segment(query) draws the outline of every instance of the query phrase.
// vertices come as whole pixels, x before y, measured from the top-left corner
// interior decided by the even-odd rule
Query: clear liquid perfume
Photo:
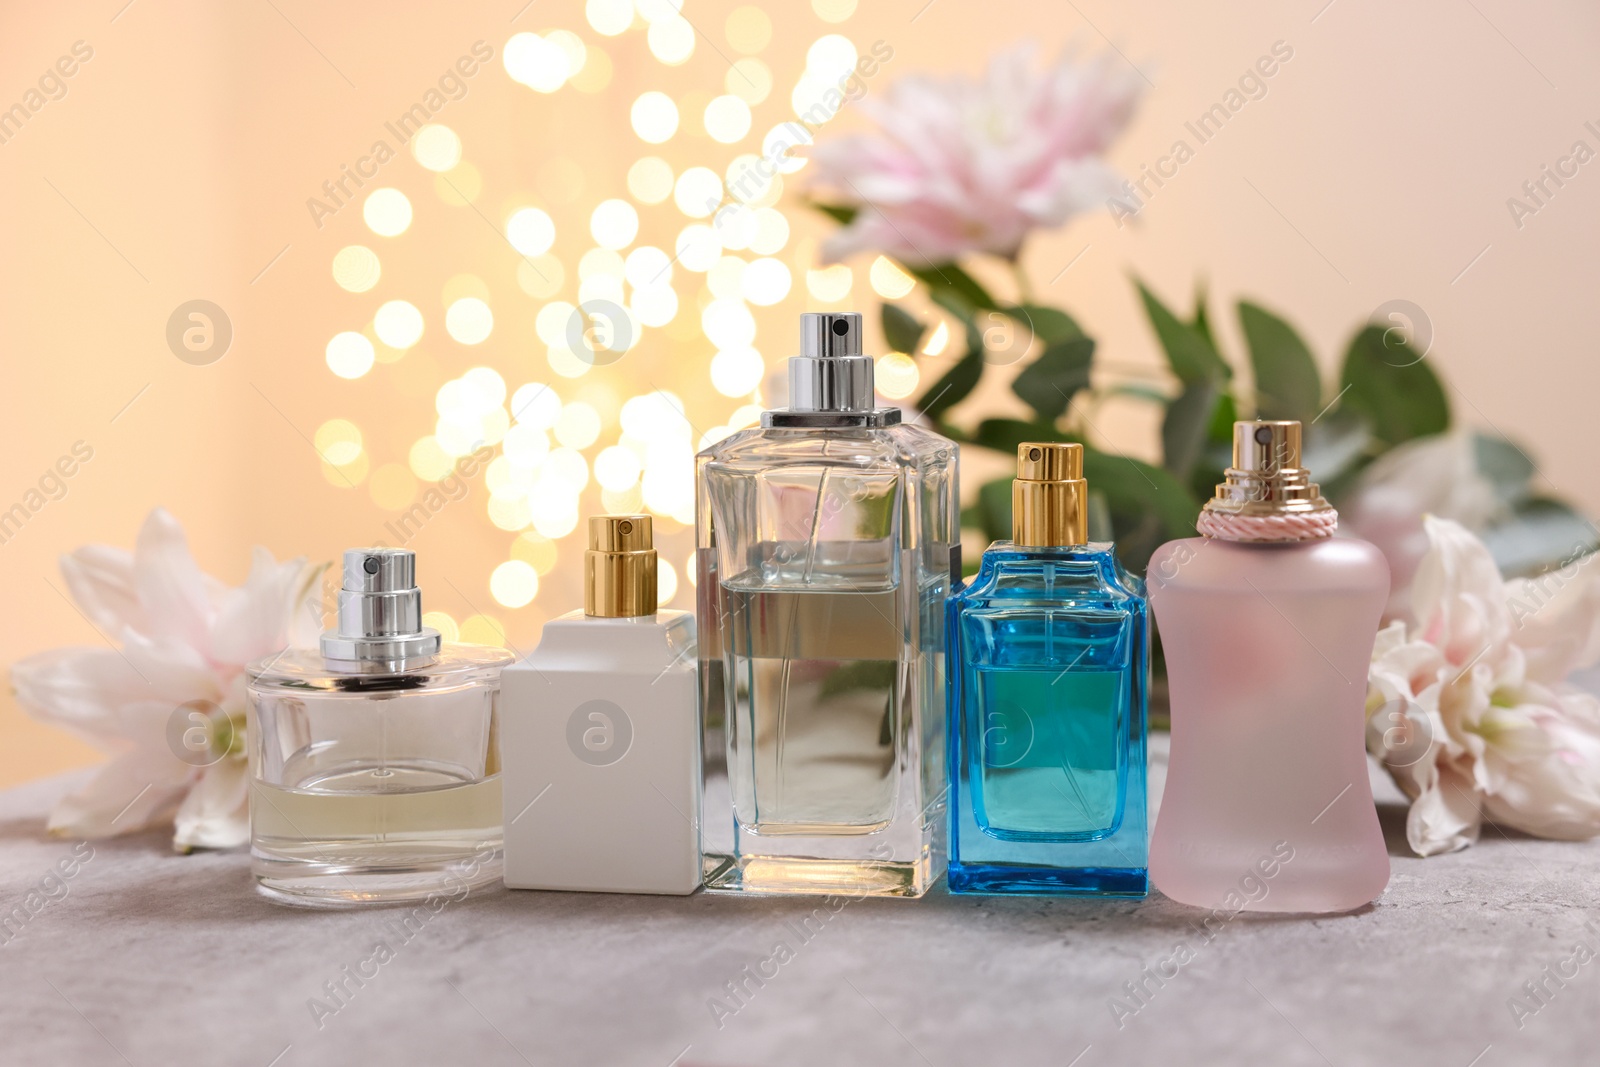
[[[899,409],[874,407],[873,360],[861,353],[861,316],[844,313],[802,315],[801,356],[790,360],[790,407],[764,414],[761,427],[734,434],[701,453],[697,461],[700,643],[706,714],[705,868],[707,888],[779,893],[921,895],[942,873],[945,784],[943,748],[944,606],[958,562],[957,446],[941,436],[902,422]]]
[[[514,888],[672,894],[690,894],[700,885],[700,736],[694,616],[682,611],[657,611],[657,558],[649,515],[592,517],[585,561],[585,607],[547,623],[536,651],[504,671],[501,746],[504,766],[505,884]]]
[[[1194,906],[1276,912],[1339,912],[1375,900],[1387,883],[1390,864],[1371,795],[1364,744],[1367,669],[1389,586],[1388,566],[1378,549],[1360,540],[1333,536],[1338,518],[1301,464],[1301,425],[1295,421],[1235,422],[1232,466],[1196,524],[1203,537],[1170,542],[1152,556],[1149,571],[1151,605],[1161,633],[1169,675],[1172,727],[1169,773],[1152,841],[1151,879],[1166,896]]]
[[[1088,543],[1081,445],[1023,443],[1018,450],[1018,477],[1013,484],[1013,539],[989,547],[971,584],[950,598],[949,771],[951,781],[949,887],[952,893],[1144,895],[1148,890],[1146,796],[1147,615],[1142,582],[1117,563],[1112,544]]]
[[[396,549],[356,549],[345,552],[336,629],[323,633],[320,650],[292,649],[249,666],[248,693],[252,870],[262,893],[281,902],[326,907],[456,896],[473,887],[499,881],[501,871],[501,800],[496,734],[500,670],[512,657],[501,648],[442,644],[438,631],[421,626],[421,596],[414,580],[414,553]]]

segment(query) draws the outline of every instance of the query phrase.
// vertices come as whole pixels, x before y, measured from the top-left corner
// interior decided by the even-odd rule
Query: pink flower
[[[1036,73],[1032,68],[1033,43],[1026,42],[994,59],[985,78],[977,83],[909,76],[893,85],[882,99],[867,95],[856,105],[878,126],[875,132],[842,137],[816,146],[817,185],[827,188],[831,197],[860,209],[853,222],[827,239],[823,254],[834,261],[860,251],[877,250],[914,266],[948,262],[974,251],[1014,258],[1030,229],[1055,226],[1119,193],[1120,178],[1099,156],[1126,125],[1141,92],[1140,77],[1121,59],[1105,55],[1085,64],[1066,57]]]
[[[62,799],[49,817],[50,832],[73,837],[106,837],[175,821],[174,848],[229,848],[248,841],[248,786],[244,744],[244,664],[304,640],[320,623],[319,578],[322,570],[297,559],[278,564],[264,549],[256,548],[246,585],[232,590],[199,571],[179,523],[159,508],[146,517],[133,552],[104,545],[88,545],[61,559],[62,572],[75,601],[96,627],[122,647],[67,647],[28,657],[14,665],[11,676],[21,704],[36,718],[72,731],[113,756],[84,788]]]
[[[1600,571],[1591,555],[1534,579],[1503,580],[1487,547],[1460,523],[1429,516],[1423,523],[1430,546],[1420,561],[1412,588],[1413,628],[1397,620],[1379,634],[1369,673],[1367,745],[1412,800],[1406,832],[1412,849],[1423,856],[1461,849],[1476,841],[1485,818],[1543,838],[1584,839],[1600,834],[1600,699],[1565,682],[1569,672],[1600,660]]]

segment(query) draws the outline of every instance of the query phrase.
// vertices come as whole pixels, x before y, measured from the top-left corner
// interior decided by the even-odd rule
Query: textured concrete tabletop
[[[173,855],[161,833],[99,843],[64,884],[46,878],[75,846],[42,835],[43,813],[73,779],[61,777],[0,794],[0,913],[47,889],[55,897],[0,944],[0,1064],[202,1064],[293,1067],[305,1064],[916,1065],[1272,1064],[1472,1067],[1600,1063],[1600,963],[1577,946],[1600,946],[1600,844],[1552,843],[1489,830],[1473,849],[1422,861],[1406,854],[1398,794],[1384,781],[1379,802],[1395,870],[1385,896],[1360,914],[1323,919],[1239,917],[1202,945],[1189,927],[1200,914],[1153,895],[1143,902],[948,897],[941,886],[921,901],[855,901],[801,925],[818,900],[593,896],[496,890],[449,906],[408,933],[397,911],[303,912],[271,905],[253,894],[244,853]],[[1149,980],[1183,940],[1199,946],[1172,978]],[[1152,794],[1160,797],[1165,737],[1156,738]],[[370,966],[378,941],[392,946],[392,959]],[[1126,982],[1148,989],[1142,1005],[1126,998]],[[1525,982],[1542,983],[1544,1003],[1527,998]],[[1514,1019],[1510,998],[1539,1009]],[[350,990],[340,1001],[326,996],[329,981]],[[357,986],[344,969],[377,972]]]

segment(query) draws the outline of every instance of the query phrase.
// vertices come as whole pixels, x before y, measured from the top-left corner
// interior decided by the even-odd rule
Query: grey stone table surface
[[[941,886],[920,901],[865,900],[814,913],[819,900],[708,896],[660,898],[494,891],[451,905],[405,933],[398,911],[310,912],[278,907],[253,894],[244,853],[172,854],[160,832],[98,843],[69,880],[49,878],[75,846],[43,835],[43,814],[75,778],[63,776],[0,793],[0,916],[40,891],[55,899],[0,936],[0,1064],[202,1064],[291,1067],[304,1064],[905,1065],[1301,1064],[1442,1067],[1600,1063],[1600,960],[1579,963],[1579,943],[1600,947],[1600,844],[1550,843],[1488,829],[1478,846],[1451,856],[1415,859],[1405,849],[1400,795],[1380,782],[1380,810],[1394,865],[1384,897],[1359,913],[1331,918],[1238,917],[1203,944],[1190,926],[1203,914],[1154,895],[1143,901],[952,897]],[[1152,796],[1160,797],[1165,738],[1153,738]],[[1195,955],[1167,979],[1158,975],[1182,941]],[[393,950],[386,962],[366,966],[380,940]],[[343,981],[349,994],[332,1001],[324,984]],[[1543,983],[1543,1002],[1527,999],[1525,982]],[[1127,982],[1144,985],[1142,1004],[1126,997]],[[1515,1019],[1511,998],[1539,1009]],[[359,985],[345,977],[361,965],[372,976]]]

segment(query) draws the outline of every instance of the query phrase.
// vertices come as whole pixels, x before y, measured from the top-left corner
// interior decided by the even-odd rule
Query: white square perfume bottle
[[[505,883],[512,888],[688,895],[700,885],[700,736],[694,616],[684,611],[657,611],[657,560],[649,515],[592,517],[585,561],[585,608],[546,623],[538,649],[503,672],[501,735],[505,847]]]

